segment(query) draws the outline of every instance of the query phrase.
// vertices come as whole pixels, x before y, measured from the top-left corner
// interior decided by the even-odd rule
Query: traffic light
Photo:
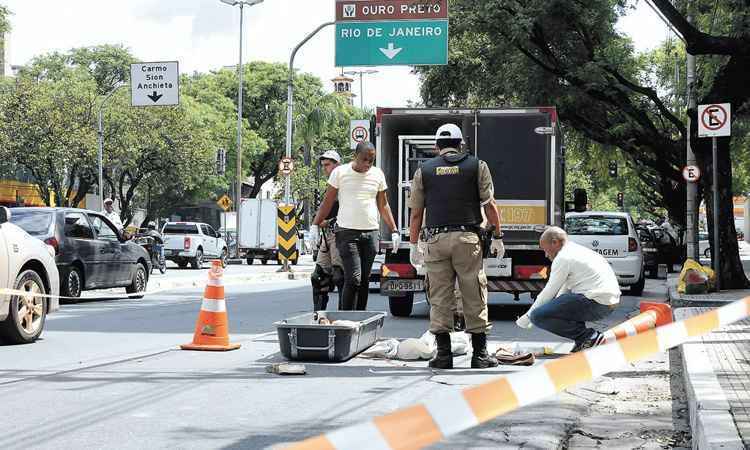
[[[624,207],[624,193],[622,192],[618,192],[617,197],[617,206],[621,208]]]
[[[314,209],[316,210],[319,208],[320,204],[320,193],[318,189],[315,189],[314,192]]]
[[[618,166],[616,161],[611,161],[609,164],[609,176],[613,178],[617,178],[618,174]]]
[[[216,173],[219,175],[224,175],[226,171],[226,151],[222,148],[218,148],[216,155]]]

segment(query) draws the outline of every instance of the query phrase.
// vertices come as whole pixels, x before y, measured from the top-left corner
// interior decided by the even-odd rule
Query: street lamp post
[[[104,136],[103,125],[103,114],[105,106],[109,99],[121,88],[126,85],[122,84],[115,87],[103,100],[99,108],[98,115],[98,174],[99,196],[100,203],[99,206],[100,210],[104,210],[103,177],[103,140]]]
[[[289,67],[287,113],[286,146],[285,156],[291,159],[291,150],[293,135],[294,85],[294,62],[296,55],[300,48],[321,30],[326,27],[336,23],[332,21],[322,24],[304,38],[293,50],[290,57]],[[287,205],[291,203],[291,183],[290,176],[286,174],[285,181],[285,202]],[[284,264],[282,270],[284,272],[290,271],[288,259],[284,259]]]
[[[239,241],[241,229],[241,216],[240,211],[242,191],[242,155],[241,151],[242,147],[242,125],[243,103],[243,30],[244,6],[252,6],[263,2],[263,0],[220,0],[221,2],[231,6],[240,6],[240,12],[239,54],[238,73],[239,82],[238,85],[238,108],[237,131],[237,170],[235,206],[236,216],[236,227],[237,243],[235,257],[240,259],[240,250]]]
[[[348,71],[343,74],[350,75],[359,75],[360,89],[360,109],[364,110],[364,87],[363,76],[377,73],[380,71],[372,69],[367,70],[357,71]]]

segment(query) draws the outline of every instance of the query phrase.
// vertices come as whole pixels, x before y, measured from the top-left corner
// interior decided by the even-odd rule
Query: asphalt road
[[[427,396],[484,382],[500,374],[524,368],[504,367],[482,371],[470,370],[468,357],[457,358],[458,370],[437,372],[428,371],[425,362],[385,361],[357,358],[342,364],[307,364],[307,376],[286,377],[265,373],[266,365],[282,361],[273,321],[309,311],[311,301],[307,281],[285,281],[226,286],[231,340],[243,344],[240,350],[224,353],[180,351],[177,345],[190,342],[203,290],[195,289],[153,294],[141,300],[119,299],[64,305],[62,311],[49,317],[43,339],[30,346],[0,346],[0,397],[7,416],[5,433],[0,433],[0,449],[116,448],[125,449],[151,448],[190,449],[220,448],[257,449],[297,440],[368,419],[423,400]],[[544,403],[520,410],[442,442],[437,448],[555,448],[575,437],[571,427],[592,403],[580,395],[564,395]],[[492,305],[490,312],[494,325],[490,339],[494,345],[518,341],[545,343],[563,350],[570,347],[555,336],[539,330],[521,330],[513,323],[524,307]],[[383,337],[419,337],[427,328],[428,305],[421,301],[410,318],[387,317]],[[659,430],[669,426],[675,407],[669,398],[648,416],[660,420]],[[623,320],[637,309],[638,298],[624,297],[621,307],[602,326]],[[644,298],[663,298],[663,282],[649,280]],[[369,310],[387,311],[387,299],[372,294]],[[600,384],[610,379],[587,385],[590,392],[601,392]],[[492,296],[492,303],[515,303],[511,300]],[[606,425],[609,412],[597,412]],[[632,398],[638,398],[636,382]]]

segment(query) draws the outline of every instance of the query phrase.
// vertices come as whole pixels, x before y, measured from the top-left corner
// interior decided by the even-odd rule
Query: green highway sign
[[[438,20],[405,20],[342,22],[336,22],[336,67],[355,66],[416,65],[446,65],[448,60],[448,20],[440,19]]]

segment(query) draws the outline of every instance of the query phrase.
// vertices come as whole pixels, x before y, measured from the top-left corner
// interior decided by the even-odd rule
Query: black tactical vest
[[[442,155],[431,159],[424,163],[421,168],[425,199],[426,217],[426,227],[430,228],[446,226],[479,225],[482,221],[478,182],[479,170],[479,159],[465,153]]]

